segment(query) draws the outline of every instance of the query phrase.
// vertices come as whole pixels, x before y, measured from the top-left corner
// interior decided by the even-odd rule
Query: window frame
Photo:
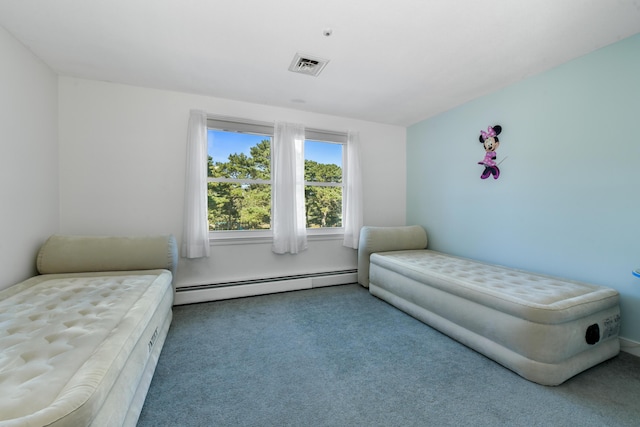
[[[274,123],[265,122],[224,116],[207,116],[207,130],[211,129],[219,131],[243,133],[269,136],[273,141],[274,133]],[[342,153],[342,183],[305,182],[304,185],[337,186],[342,187],[342,217],[344,221],[345,208],[344,197],[346,185],[345,167],[347,159],[347,132],[341,132],[310,128],[305,128],[305,142],[308,140],[316,142],[341,144],[343,146]],[[273,232],[271,228],[267,230],[227,230],[209,231],[209,241],[211,245],[222,244],[237,244],[268,243],[272,242]],[[344,235],[344,223],[342,227],[307,228],[307,235],[310,240],[335,240],[342,239]],[[211,177],[207,177],[207,182],[237,182],[237,180],[223,178],[216,181],[210,181]],[[272,174],[271,179],[267,181],[259,180],[261,184],[274,185]]]

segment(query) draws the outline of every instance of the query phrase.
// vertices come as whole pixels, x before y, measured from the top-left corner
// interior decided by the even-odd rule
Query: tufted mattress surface
[[[430,250],[411,250],[379,253],[371,255],[371,263],[396,272],[456,295],[529,321],[551,324],[565,322],[582,317],[588,313],[605,308],[617,306],[619,297],[618,292],[609,288],[521,271],[457,257]]]
[[[172,292],[171,273],[165,270],[149,270],[133,272],[109,273],[54,274],[37,276],[0,292],[0,410],[0,426],[89,425],[95,413],[102,405],[132,350],[136,346],[155,311],[149,308],[156,306]]]

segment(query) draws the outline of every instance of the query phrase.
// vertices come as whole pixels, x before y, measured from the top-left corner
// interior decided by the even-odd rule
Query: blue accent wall
[[[531,271],[613,287],[620,292],[622,316],[621,337],[640,342],[640,280],[632,275],[633,270],[640,267],[640,35],[636,35],[409,127],[407,134],[407,224],[421,224],[427,229],[431,249]],[[499,179],[480,179],[484,149],[478,139],[480,131],[495,123],[503,126],[497,156],[501,171]]]

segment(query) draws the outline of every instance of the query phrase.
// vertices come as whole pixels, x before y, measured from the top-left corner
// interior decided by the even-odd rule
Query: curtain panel
[[[272,147],[272,172],[273,176],[272,195],[272,227],[273,237],[272,252],[279,254],[287,253],[296,254],[306,249],[307,245],[304,181],[304,152],[305,130],[304,125],[298,124],[276,122]]]
[[[360,230],[363,225],[363,200],[361,171],[360,144],[358,132],[349,131],[346,144],[347,154],[344,174],[346,183],[344,198],[345,208],[343,245],[354,249],[358,249],[359,237]]]
[[[200,258],[209,257],[210,251],[208,235],[207,176],[207,114],[203,111],[191,110],[188,124],[185,193],[183,228],[183,242],[181,250],[182,257],[189,258]]]

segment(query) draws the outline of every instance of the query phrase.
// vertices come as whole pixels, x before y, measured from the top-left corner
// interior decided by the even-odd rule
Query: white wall
[[[405,155],[406,128],[202,96],[65,77],[59,80],[60,111],[60,229],[64,233],[101,234],[135,234],[172,233],[181,241],[184,187],[186,130],[190,109],[201,109],[213,114],[265,121],[281,120],[302,123],[309,127],[340,131],[359,130],[363,150],[363,170],[365,185],[365,223],[369,225],[404,225],[406,200]],[[177,277],[177,286],[212,283],[356,268],[356,251],[342,247],[339,240],[310,241],[309,250],[295,256],[272,254],[269,244],[213,246],[210,259],[197,261],[181,259]]]
[[[613,287],[621,293],[621,336],[640,342],[640,280],[632,275],[632,270],[640,267],[640,119],[640,35],[637,35],[408,128],[407,155],[408,190],[408,222],[422,224],[429,232],[429,244],[433,249],[514,267]],[[484,152],[478,140],[480,131],[495,123],[503,126],[497,153],[502,174],[498,179],[480,180],[482,167],[476,163],[484,158]]]
[[[0,27],[0,151],[0,210],[1,214],[0,229],[0,289],[5,288],[35,274],[35,257],[39,247],[49,235],[57,232],[59,215],[58,204],[57,90],[57,76],[26,48]]]

